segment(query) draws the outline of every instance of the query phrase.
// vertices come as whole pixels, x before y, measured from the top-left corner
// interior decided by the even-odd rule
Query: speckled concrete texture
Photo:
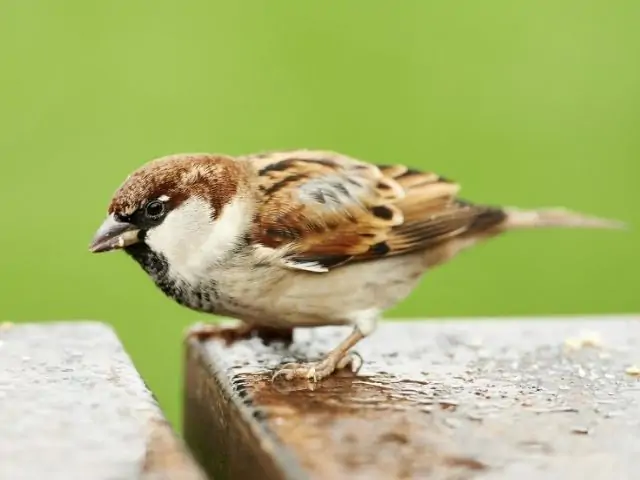
[[[296,331],[293,346],[264,345],[257,338],[226,346],[217,340],[189,344],[185,436],[200,458],[214,457],[207,467],[210,471],[225,472],[234,465],[234,456],[252,441],[265,457],[252,471],[269,466],[265,478],[310,479],[563,479],[637,479],[640,454],[640,378],[636,367],[640,362],[640,315],[603,317],[570,317],[535,319],[451,319],[441,322],[384,322],[376,333],[356,347],[366,363],[356,377],[346,372],[316,384],[279,380],[273,385],[270,378],[278,363],[318,358],[348,333],[348,329],[331,327]],[[212,414],[224,420],[224,437],[215,419],[208,419]],[[215,462],[216,455],[227,455],[224,465]],[[207,448],[216,440],[216,451]]]
[[[111,328],[101,323],[83,322],[15,325],[0,327],[0,480],[53,480],[204,479],[202,474],[164,419],[158,406]]]

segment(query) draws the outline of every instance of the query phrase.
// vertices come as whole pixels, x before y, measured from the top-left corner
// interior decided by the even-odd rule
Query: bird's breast
[[[339,325],[350,322],[351,312],[372,309],[383,311],[407,296],[415,286],[424,268],[418,258],[404,257],[343,267],[328,273],[316,273],[291,270],[271,265],[258,265],[252,262],[221,266],[197,282],[189,281],[171,274],[166,260],[147,249],[137,249],[129,252],[164,293],[180,304],[191,309],[212,314],[232,317],[259,325],[278,327],[301,326]]]

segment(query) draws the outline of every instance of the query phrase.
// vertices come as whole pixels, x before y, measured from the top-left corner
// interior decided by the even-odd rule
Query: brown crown
[[[237,191],[241,166],[231,157],[207,154],[176,154],[152,160],[131,174],[115,193],[108,209],[109,214],[129,215],[149,201],[164,195],[169,197],[170,207],[174,208],[188,198],[194,196],[199,196],[209,201],[215,212],[219,212],[222,208]]]

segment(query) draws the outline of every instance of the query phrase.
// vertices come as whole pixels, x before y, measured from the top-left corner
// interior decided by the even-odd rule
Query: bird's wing
[[[323,272],[347,263],[403,254],[432,247],[450,239],[481,229],[491,228],[504,220],[504,213],[501,209],[475,205],[457,199],[459,185],[434,173],[417,171],[402,165],[378,166],[332,152],[312,151],[305,150],[262,154],[245,157],[252,165],[257,173],[258,190],[260,197],[252,231],[252,242],[265,254],[280,253],[288,266],[305,270]]]

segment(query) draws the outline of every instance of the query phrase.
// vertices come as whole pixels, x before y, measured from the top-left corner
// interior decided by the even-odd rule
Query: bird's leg
[[[304,363],[291,363],[283,365],[273,376],[272,381],[281,376],[288,380],[292,380],[296,378],[308,379],[315,382],[320,380],[332,374],[335,370],[345,368],[352,365],[356,356],[348,351],[359,341],[365,337],[356,327],[346,339],[342,341],[339,345],[328,353],[321,361]]]
[[[272,378],[272,381],[279,377],[283,377],[287,380],[292,380],[298,378],[307,379],[316,382],[330,375],[336,370],[343,369],[349,366],[353,369],[353,365],[359,360],[359,364],[354,371],[357,372],[362,364],[362,359],[358,354],[348,351],[361,340],[374,331],[377,321],[377,317],[371,315],[369,311],[365,313],[357,319],[355,328],[346,339],[341,342],[337,347],[332,350],[321,360],[316,362],[300,363],[291,363],[284,365],[278,369]]]
[[[257,336],[266,344],[276,341],[280,341],[288,345],[293,342],[293,328],[276,328],[259,326],[250,323],[242,322],[236,325],[219,325],[210,323],[200,324],[192,328],[188,331],[186,336],[188,340],[193,338],[200,342],[215,338],[223,339],[228,346],[237,341],[248,339]]]

